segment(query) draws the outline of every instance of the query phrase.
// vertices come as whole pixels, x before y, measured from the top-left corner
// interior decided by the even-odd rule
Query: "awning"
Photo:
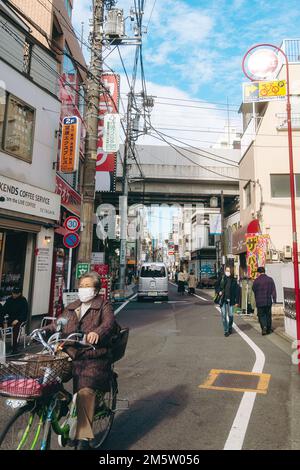
[[[261,233],[261,231],[258,219],[253,219],[249,224],[244,226],[232,233],[232,255],[236,255],[247,252],[246,241],[246,235],[252,233],[250,234],[257,233]]]

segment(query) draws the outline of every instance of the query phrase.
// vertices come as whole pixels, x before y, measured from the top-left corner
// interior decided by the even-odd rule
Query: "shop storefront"
[[[16,285],[23,290],[23,294],[29,301],[31,315],[46,314],[48,311],[51,277],[53,245],[54,241],[54,228],[59,218],[60,202],[60,197],[53,193],[0,175],[0,209],[1,213],[0,220],[0,302],[5,302]]]
[[[191,253],[191,260],[189,263],[189,269],[192,269],[195,273],[201,285],[209,287],[208,284],[211,278],[213,285],[213,281],[212,277],[215,276],[216,270],[216,247],[206,247],[208,248],[203,248],[195,251]]]

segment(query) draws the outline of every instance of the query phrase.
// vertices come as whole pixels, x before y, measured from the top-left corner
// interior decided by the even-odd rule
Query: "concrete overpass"
[[[225,212],[231,212],[230,208],[234,203],[239,193],[239,187],[238,174],[238,166],[236,166],[240,159],[240,150],[228,149],[206,149],[214,155],[201,151],[197,156],[186,149],[180,149],[191,161],[180,155],[172,148],[168,146],[136,146],[137,156],[144,178],[142,178],[137,165],[133,160],[129,160],[129,204],[141,202],[147,205],[153,203],[203,203],[209,206],[209,200],[212,195],[220,196],[223,190],[225,202]],[[101,193],[102,202],[116,202],[122,190],[122,167],[121,158],[118,158],[117,171],[116,193]],[[121,148],[121,157],[124,152]]]

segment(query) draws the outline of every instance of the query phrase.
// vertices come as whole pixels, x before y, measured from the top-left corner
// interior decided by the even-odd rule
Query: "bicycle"
[[[35,339],[44,346],[44,350],[36,354],[28,354],[18,359],[10,359],[4,364],[0,364],[0,395],[6,397],[6,404],[16,410],[0,434],[0,450],[48,450],[51,446],[51,430],[58,436],[59,445],[63,447],[73,443],[76,427],[76,398],[63,387],[63,383],[71,379],[71,361],[68,355],[57,350],[57,345],[62,342],[66,345],[77,345],[88,348],[96,349],[82,340],[82,335],[77,333],[69,335],[66,339],[60,339],[60,333],[54,333],[46,343],[42,335],[42,330],[34,330],[30,336],[31,340]],[[109,391],[105,393],[96,390],[96,401],[93,424],[94,438],[91,442],[91,447],[95,449],[101,447],[108,436],[112,426],[116,409],[117,396],[118,390],[117,375],[113,370],[113,364]],[[65,418],[64,422],[60,424],[61,418]],[[81,340],[72,338],[81,336]]]

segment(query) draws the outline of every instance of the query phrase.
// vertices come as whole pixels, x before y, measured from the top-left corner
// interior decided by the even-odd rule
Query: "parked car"
[[[201,285],[198,287],[203,288],[214,288],[217,280],[217,275],[216,274],[206,277],[202,277],[199,283]]]

